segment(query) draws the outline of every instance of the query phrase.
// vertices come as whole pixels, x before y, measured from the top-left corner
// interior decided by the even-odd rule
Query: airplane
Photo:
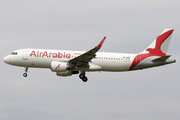
[[[83,82],[87,82],[88,78],[87,78],[85,73],[88,72],[99,71],[118,72],[127,71],[140,70],[148,68],[160,66],[176,62],[176,60],[169,57],[172,55],[166,55],[171,37],[174,30],[175,29],[164,29],[164,30],[146,49],[140,53],[136,54],[117,53],[103,52],[98,52],[98,51],[102,46],[106,38],[105,36],[100,43],[92,49],[88,51],[79,51],[61,50],[39,49],[31,49],[33,48],[22,49],[16,50],[9,55],[5,56],[3,59],[4,62],[11,65],[23,67],[25,68],[25,72],[22,76],[27,77],[28,68],[30,67],[37,68],[47,68],[51,69],[52,72],[56,72],[57,76],[70,76],[75,74],[79,74],[79,78],[82,79]]]

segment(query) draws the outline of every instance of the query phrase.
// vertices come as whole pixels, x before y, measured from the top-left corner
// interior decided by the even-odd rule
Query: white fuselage
[[[86,52],[87,51],[74,51],[60,50],[56,50],[38,49],[22,49],[14,51],[17,52],[17,55],[9,55],[4,58],[6,62],[6,63],[17,66],[27,67],[46,68],[51,68],[51,62],[53,61],[64,62],[68,62],[69,60],[74,58]],[[89,69],[86,71],[128,71],[136,55],[137,54],[129,54],[115,53],[101,52],[97,52],[95,58],[91,60],[90,65],[97,65],[101,67],[102,68],[96,69]]]
[[[142,69],[159,66],[168,64],[176,62],[175,61],[175,59],[171,59],[170,56],[172,55],[166,55],[169,43],[172,35],[173,29],[165,29],[144,51],[138,54],[128,54],[118,53],[98,52],[98,51],[102,46],[106,38],[105,36],[98,45],[88,51],[77,51],[59,50],[37,49],[22,49],[14,51],[11,55],[6,56],[3,60],[7,63],[12,65],[25,67],[25,72],[22,76],[27,77],[27,75],[28,67],[43,68],[49,68],[59,76],[70,76],[74,74],[79,74],[79,78],[83,80],[85,82],[88,80],[84,73],[87,71],[110,71],[114,72],[123,71],[137,70]]]

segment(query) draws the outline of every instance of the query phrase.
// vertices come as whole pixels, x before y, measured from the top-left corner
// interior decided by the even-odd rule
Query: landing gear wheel
[[[79,73],[79,78],[82,79],[83,82],[87,82],[88,79],[85,75],[85,71],[81,71],[80,75]]]
[[[25,77],[27,77],[28,67],[25,67],[25,73],[22,75]]]
[[[83,78],[82,79],[83,82],[87,82],[88,78],[86,76]]]
[[[27,77],[27,73],[24,73],[23,76],[26,77]]]
[[[82,79],[86,76],[85,75],[81,73],[79,76],[80,79]]]

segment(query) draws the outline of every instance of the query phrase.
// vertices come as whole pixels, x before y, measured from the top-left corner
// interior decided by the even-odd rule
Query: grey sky
[[[78,50],[89,50],[99,43],[104,36],[108,36],[100,51],[132,53],[137,53],[142,51],[162,32],[164,28],[175,28],[168,52],[172,57],[176,59],[177,63],[169,65],[140,71],[112,73],[104,72],[100,72],[87,73],[89,80],[86,84],[82,82],[77,75],[69,77],[58,77],[48,69],[41,69],[29,68],[27,79],[23,77],[24,68],[11,66],[6,64],[2,61],[0,63],[1,67],[0,71],[1,75],[0,84],[0,119],[5,120],[57,120],[61,119],[66,120],[107,120],[112,119],[117,120],[121,119],[126,120],[167,120],[171,119],[175,120],[179,120],[180,106],[180,96],[179,65],[178,61],[180,58],[179,48],[180,28],[180,0],[128,0],[124,1],[114,0],[90,0],[92,1],[78,0],[61,1],[57,0],[33,0],[29,1],[17,0],[0,0],[0,57],[1,59],[8,54],[17,49],[30,47],[35,48],[61,49]]]

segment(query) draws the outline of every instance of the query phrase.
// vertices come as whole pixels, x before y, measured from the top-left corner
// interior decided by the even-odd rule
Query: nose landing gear
[[[27,77],[28,67],[25,67],[25,73],[22,75],[25,77]]]

